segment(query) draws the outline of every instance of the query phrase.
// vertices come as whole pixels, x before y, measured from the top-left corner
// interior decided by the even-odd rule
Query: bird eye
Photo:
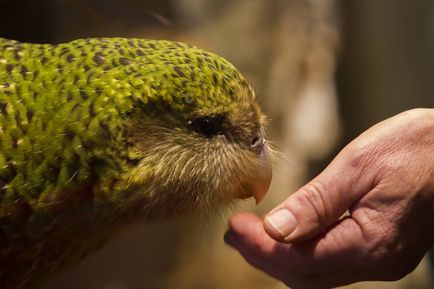
[[[222,133],[223,126],[225,118],[223,115],[217,115],[213,116],[208,116],[200,117],[196,118],[189,122],[192,126],[195,131],[199,133],[208,138],[209,138]]]

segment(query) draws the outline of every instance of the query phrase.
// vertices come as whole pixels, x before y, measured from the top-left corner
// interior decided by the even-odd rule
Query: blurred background
[[[255,210],[259,215],[266,212],[319,172],[347,142],[375,123],[402,111],[417,107],[434,107],[434,0],[199,0],[0,0],[0,37],[39,43],[57,43],[85,37],[118,36],[177,40],[190,43],[224,56],[238,67],[254,86],[264,110],[271,118],[268,136],[285,156],[274,164],[274,178],[270,192],[259,208],[247,201],[236,210]],[[223,243],[226,217],[204,224],[190,218],[154,222],[136,226],[110,243],[102,250],[67,271],[54,276],[45,284],[44,289],[272,289],[286,288],[281,284],[247,265],[241,257]],[[426,259],[416,270],[401,281],[386,283],[372,282],[356,284],[345,288],[374,288],[423,289],[434,288]]]

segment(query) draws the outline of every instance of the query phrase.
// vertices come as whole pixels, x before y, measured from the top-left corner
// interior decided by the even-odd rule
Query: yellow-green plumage
[[[137,220],[170,215],[196,209],[207,210],[236,197],[242,197],[245,191],[254,190],[258,170],[264,167],[259,157],[263,152],[263,117],[255,102],[252,90],[238,71],[227,61],[215,55],[182,43],[138,39],[103,38],[79,40],[59,45],[26,44],[0,38],[0,282],[7,288],[29,288],[50,273],[73,263],[99,247],[119,226]]]

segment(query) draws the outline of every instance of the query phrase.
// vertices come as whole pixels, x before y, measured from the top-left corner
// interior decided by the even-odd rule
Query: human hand
[[[233,216],[229,222],[229,229],[225,236],[225,241],[239,251],[249,263],[293,288],[328,288],[365,280],[397,280],[411,272],[434,242],[434,109],[416,109],[399,114],[372,127],[346,146],[322,173],[275,208],[263,220],[252,214],[244,213]],[[341,217],[348,210],[348,216]]]

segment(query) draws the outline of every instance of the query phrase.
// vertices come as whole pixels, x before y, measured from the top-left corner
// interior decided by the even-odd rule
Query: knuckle
[[[310,217],[310,221],[318,223],[320,225],[328,225],[330,217],[328,213],[330,209],[328,207],[324,196],[325,192],[324,185],[320,182],[316,181],[312,181],[301,189],[300,199],[299,199],[305,208],[311,208],[314,212],[314,214],[308,214],[304,215]]]
[[[373,261],[377,263],[386,263],[391,256],[393,251],[396,246],[394,239],[395,233],[393,229],[389,225],[381,224],[381,225],[377,223],[373,229],[365,225],[365,239],[363,243],[364,245],[364,253],[372,258]]]
[[[372,168],[377,162],[379,157],[383,154],[382,152],[383,148],[375,142],[370,142],[362,144],[358,147],[353,147],[350,154],[351,156],[349,159],[349,168],[350,168],[357,172],[363,173],[367,169],[372,170]]]
[[[377,279],[387,281],[393,281],[401,279],[415,269],[419,262],[421,257],[419,259],[416,251],[409,248],[399,241],[400,239],[394,230],[388,230],[371,237],[369,241],[365,241],[365,249],[363,255],[364,255],[363,259],[371,261],[365,263],[366,269],[372,273]]]

